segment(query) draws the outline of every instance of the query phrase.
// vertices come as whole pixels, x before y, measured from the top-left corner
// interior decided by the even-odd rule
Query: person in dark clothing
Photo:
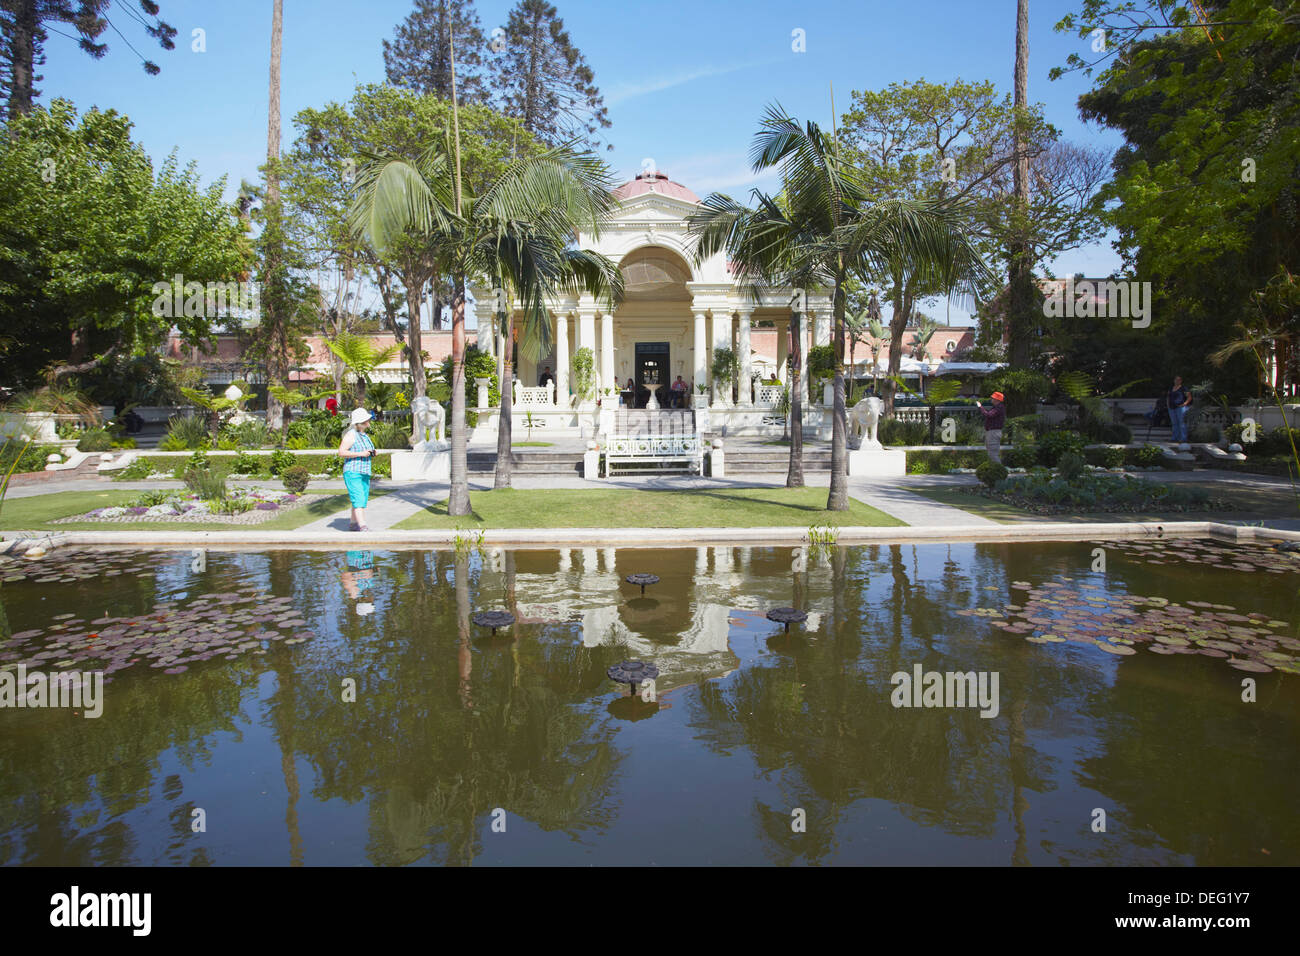
[[[1192,402],[1191,394],[1183,385],[1181,377],[1175,376],[1172,387],[1167,394],[1167,399],[1172,435],[1172,440],[1176,443],[1184,443],[1188,441],[1186,423],[1186,413]]]
[[[554,377],[550,369],[549,365],[544,367],[544,369],[539,378],[538,387],[544,387],[555,381]]]
[[[999,392],[992,392],[992,404],[986,409],[978,400],[975,405],[980,411],[984,419],[986,450],[990,461],[1000,463],[1000,443],[1006,416],[1003,393]]]

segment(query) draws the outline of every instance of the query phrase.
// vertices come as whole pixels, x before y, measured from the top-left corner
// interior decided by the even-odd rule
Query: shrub
[[[252,510],[256,504],[254,500],[244,497],[229,497],[215,502],[212,510],[218,514],[236,515]]]
[[[1163,465],[1165,458],[1163,450],[1157,446],[1151,445],[1146,445],[1136,451],[1135,459],[1137,464],[1144,467]]]
[[[250,475],[259,473],[262,469],[261,459],[257,456],[252,455],[245,452],[240,452],[236,457],[232,469],[232,473],[243,475]]]
[[[410,424],[404,421],[387,422],[381,421],[375,421],[371,426],[368,433],[376,448],[391,449],[405,449],[409,448]]]
[[[1021,468],[1031,468],[1038,461],[1038,450],[1036,445],[1030,442],[1024,442],[1002,451],[1001,458],[1008,467]]]
[[[164,489],[152,489],[142,493],[132,502],[132,506],[137,506],[150,507],[166,503],[175,496],[175,492]]]
[[[137,457],[116,475],[116,480],[141,480],[149,477],[154,471],[152,464],[143,457]]]
[[[1291,456],[1292,450],[1285,427],[1279,426],[1264,434],[1257,434],[1258,440],[1252,450],[1257,454],[1267,456],[1275,456],[1280,455]],[[1291,433],[1297,448],[1300,449],[1300,428],[1291,428]]]
[[[932,474],[931,462],[924,456],[913,461],[908,464],[908,474]]]
[[[387,455],[381,456],[376,456],[372,461],[372,471],[375,476],[380,477],[391,478],[391,456]],[[340,462],[340,474],[341,472],[341,459],[334,459]]]
[[[976,475],[980,482],[990,489],[1008,477],[1009,472],[1005,465],[995,462],[986,460],[976,468]]]
[[[1085,438],[1080,433],[1059,429],[1048,433],[1039,440],[1037,448],[1037,457],[1040,464],[1050,468],[1056,466],[1062,456],[1067,453],[1073,453],[1081,457],[1085,446]]]
[[[0,444],[0,481],[12,470],[19,473],[27,473],[45,470],[47,455],[54,453],[60,453],[60,449],[54,446],[30,444],[25,446],[23,440],[11,440]]]
[[[205,451],[201,450],[195,452],[190,458],[186,466],[187,470],[192,469],[206,469],[210,467],[210,462]]]
[[[282,481],[286,490],[293,494],[301,494],[307,487],[309,480],[309,473],[306,467],[296,464],[285,469],[281,474]]]
[[[80,435],[76,449],[85,452],[106,452],[113,448],[114,439],[110,431],[103,427],[85,429]]]
[[[1122,467],[1127,459],[1127,449],[1120,447],[1093,447],[1085,450],[1085,457],[1088,463],[1103,468],[1115,468]]]
[[[1220,431],[1218,427],[1207,423],[1198,423],[1188,427],[1188,441],[1196,443],[1214,443],[1219,441],[1220,437]]]
[[[160,451],[178,451],[196,449],[206,449],[212,446],[206,420],[194,415],[176,416],[169,420],[167,433],[160,443]]]
[[[835,348],[830,345],[819,345],[811,348],[808,353],[807,360],[807,369],[811,381],[815,381],[820,378],[833,378],[835,373]]]
[[[1057,465],[1057,473],[1067,481],[1074,481],[1086,472],[1086,462],[1082,454],[1068,450],[1060,456]]]
[[[225,475],[207,468],[191,468],[185,472],[184,481],[188,489],[202,500],[221,501],[228,497]]]
[[[883,445],[901,446],[921,445],[926,443],[928,435],[928,427],[925,423],[917,422],[904,422],[894,418],[886,418],[879,423],[878,430],[878,438]]]
[[[321,448],[337,446],[348,423],[344,415],[332,415],[324,409],[311,409],[303,416],[295,420],[288,426],[286,442],[292,447],[301,448]]]
[[[1132,433],[1128,426],[1118,423],[1114,423],[1101,427],[1098,438],[1100,442],[1108,444],[1128,444],[1132,439]]]
[[[469,411],[477,405],[477,385],[474,378],[481,377],[489,379],[489,406],[499,406],[501,398],[499,382],[496,372],[496,359],[474,346],[468,346],[465,352],[465,398],[468,425]],[[452,377],[452,361],[449,355],[440,365],[441,380],[447,390],[448,402],[450,394],[450,384]],[[577,391],[576,379],[571,379],[574,383],[574,391]],[[448,406],[448,423],[450,425],[450,410]]]
[[[285,470],[294,467],[298,464],[297,458],[292,452],[278,449],[271,453],[269,460],[270,471],[272,475],[278,476],[282,476]]]
[[[221,429],[219,438],[233,444],[234,448],[257,448],[274,443],[274,437],[266,423],[258,419],[253,419],[236,425],[227,425]]]

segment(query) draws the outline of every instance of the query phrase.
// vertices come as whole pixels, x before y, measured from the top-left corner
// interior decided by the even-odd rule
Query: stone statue
[[[414,399],[411,404],[413,429],[410,441],[414,451],[443,450],[449,447],[449,443],[445,440],[445,423],[446,413],[440,403],[426,396],[421,396]]]
[[[879,421],[883,414],[883,400],[876,396],[868,396],[861,399],[849,410],[849,423],[850,437],[857,440],[859,448],[878,449],[882,448],[877,436]]]

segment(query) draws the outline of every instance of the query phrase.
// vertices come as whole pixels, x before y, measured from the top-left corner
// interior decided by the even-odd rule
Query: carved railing
[[[516,381],[513,399],[515,407],[553,407],[555,403],[555,387],[554,383],[543,386],[533,387],[519,386]]]
[[[755,389],[755,395],[754,404],[760,407],[774,408],[779,404],[785,390],[785,386],[780,384],[756,384]]]
[[[923,424],[928,425],[930,420],[930,409],[926,406],[909,406],[907,407],[895,407],[893,418],[898,421]],[[945,417],[953,417],[959,419],[963,417],[976,419],[980,410],[972,406],[939,406],[936,410],[936,420],[941,422]]]

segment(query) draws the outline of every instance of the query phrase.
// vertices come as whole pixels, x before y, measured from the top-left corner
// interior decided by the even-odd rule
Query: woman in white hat
[[[352,507],[352,522],[350,530],[363,532],[370,530],[365,523],[364,509],[368,503],[371,477],[371,460],[376,452],[373,442],[366,433],[371,416],[365,408],[357,408],[351,412],[351,427],[343,434],[338,454],[344,459],[343,476]]]

